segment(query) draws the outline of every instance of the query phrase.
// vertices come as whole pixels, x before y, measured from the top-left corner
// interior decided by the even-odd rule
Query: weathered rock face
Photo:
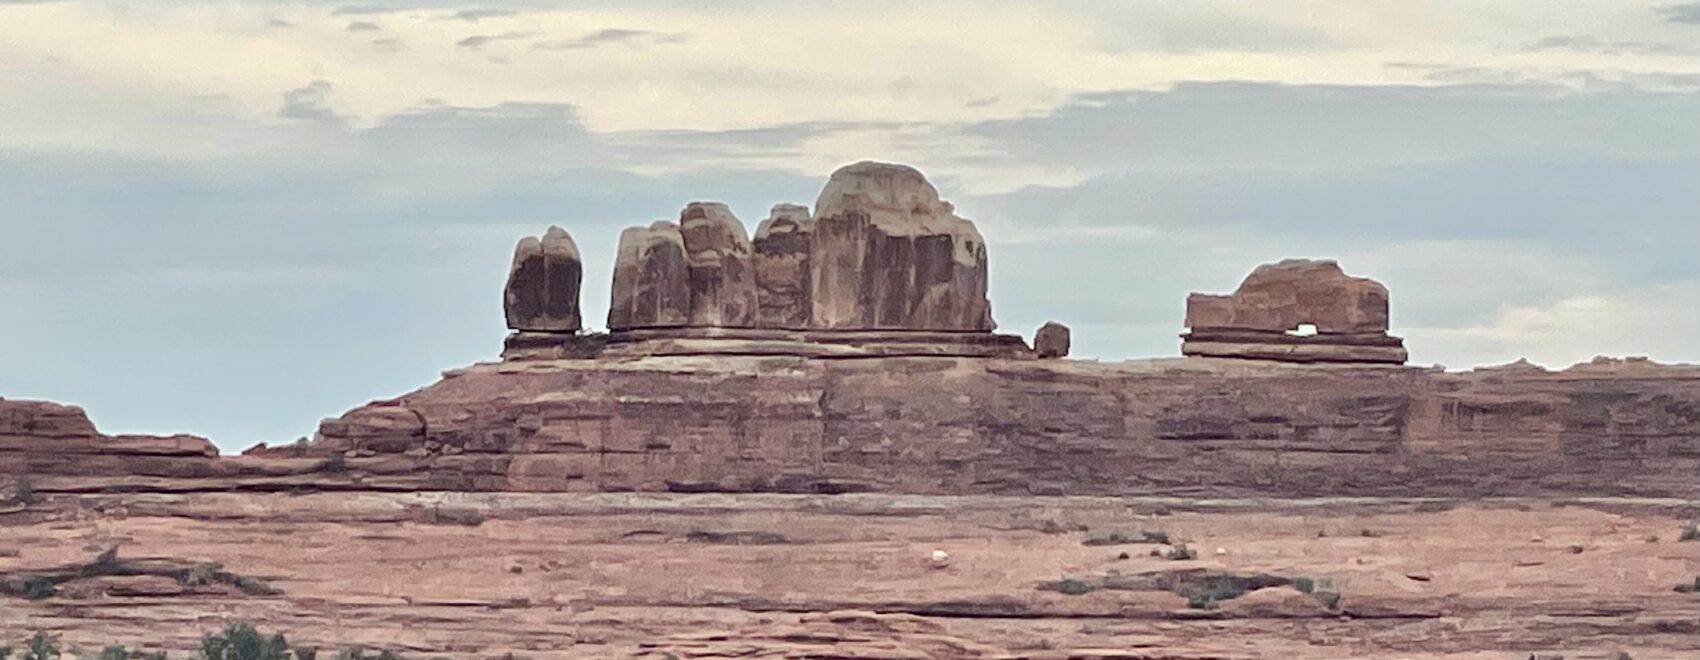
[[[80,418],[37,405],[0,410],[15,431],[0,437],[0,468],[29,473],[42,490],[319,489],[533,491],[691,490],[993,494],[1236,496],[1619,496],[1695,498],[1700,488],[1700,368],[1629,363],[1551,372],[1538,369],[1454,373],[1376,365],[1300,366],[1183,358],[1123,363],[967,358],[879,358],[831,360],[784,357],[693,356],[476,365],[402,398],[367,405],[322,425],[316,442],[253,451],[237,458],[212,458],[204,439],[129,440],[90,435]]]
[[[568,233],[559,227],[550,226],[541,239],[530,237],[523,238],[516,247],[504,296],[504,308],[508,327],[515,330],[553,332],[577,332],[582,326],[579,303],[583,269],[578,247]]]
[[[811,257],[811,327],[822,329],[906,329],[989,331],[995,328],[987,298],[986,243],[972,223],[954,215],[954,210],[913,167],[862,161],[835,171],[817,200]]]
[[[813,311],[811,296],[811,254],[814,224],[807,207],[789,204],[774,206],[769,217],[759,225],[753,245],[757,294],[759,305],[756,325],[761,328],[798,329],[809,327]]]
[[[1347,276],[1334,261],[1293,259],[1257,267],[1232,295],[1191,294],[1187,300],[1186,324],[1190,329],[1182,345],[1183,354],[1216,357],[1230,357],[1298,362],[1365,362],[1401,364],[1407,357],[1400,339],[1387,335],[1389,300],[1388,290],[1375,280]]]
[[[690,293],[690,266],[679,226],[667,221],[659,221],[646,228],[638,227],[628,228],[622,232],[614,269],[608,326],[611,330],[684,326],[689,322],[691,310]]]
[[[1065,325],[1052,321],[1045,324],[1038,329],[1035,335],[1033,348],[1038,357],[1046,359],[1053,359],[1065,357],[1069,354],[1071,340],[1071,330]]]
[[[1280,332],[1296,330],[1301,324],[1313,324],[1318,334],[1348,334],[1384,332],[1388,330],[1389,294],[1384,286],[1371,279],[1346,276],[1335,261],[1290,259],[1257,267],[1232,294],[1224,296],[1193,293],[1188,297],[1186,323],[1190,328],[1229,329]]]
[[[688,264],[689,310],[687,325],[714,327],[754,327],[757,311],[757,291],[751,244],[743,225],[724,204],[693,202],[680,214],[680,230]]]

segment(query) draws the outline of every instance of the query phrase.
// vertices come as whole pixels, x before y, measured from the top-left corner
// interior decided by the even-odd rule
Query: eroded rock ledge
[[[66,408],[33,402],[0,401],[0,466],[47,491],[323,490],[878,492],[934,494],[998,494],[1337,497],[1620,496],[1695,498],[1700,486],[1700,368],[1611,361],[1554,372],[1533,367],[1458,373],[1397,366],[1297,365],[1186,358],[1117,363],[944,357],[823,360],[793,356],[690,356],[491,363],[449,372],[442,382],[395,399],[375,402],[323,423],[314,441],[215,459],[203,440],[106,438]]]

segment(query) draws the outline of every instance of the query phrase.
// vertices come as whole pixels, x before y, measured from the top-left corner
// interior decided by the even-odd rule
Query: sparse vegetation
[[[1678,540],[1681,541],[1700,541],[1700,523],[1691,523],[1682,527]]]
[[[1697,575],[1691,583],[1681,583],[1675,586],[1674,590],[1680,593],[1700,593],[1700,575]]]
[[[30,478],[20,476],[14,481],[9,492],[0,498],[0,508],[18,508],[31,506],[39,502],[39,496]]]
[[[291,646],[283,634],[265,634],[247,623],[232,624],[217,633],[203,636],[199,649],[188,657],[194,660],[316,660],[317,648],[307,646]],[[109,644],[92,653],[82,653],[72,648],[71,653],[81,660],[168,660],[164,651],[148,652],[138,651],[121,644]],[[38,632],[24,644],[24,652],[15,660],[59,660],[62,655],[58,640],[44,632]],[[337,654],[338,660],[403,660],[399,654],[390,650],[380,650],[375,653],[356,645]],[[0,646],[0,660],[13,660],[11,647]]]
[[[1177,561],[1193,560],[1197,558],[1197,553],[1184,543],[1180,543],[1171,547],[1164,553],[1163,557],[1168,560]]]
[[[1140,543],[1145,544],[1161,544],[1166,545],[1170,543],[1170,538],[1165,530],[1141,530],[1136,535],[1117,531],[1113,531],[1103,535],[1088,536],[1082,543],[1087,546],[1098,546],[1119,545]]]
[[[1181,594],[1188,598],[1188,607],[1194,609],[1216,609],[1221,602],[1242,596],[1248,591],[1246,585],[1234,576],[1208,576],[1196,583],[1184,586]]]
[[[188,588],[204,588],[227,585],[247,595],[254,596],[276,595],[278,591],[259,579],[227,572],[217,563],[159,559],[125,560],[119,557],[116,546],[108,548],[87,562],[54,568],[0,573],[0,595],[10,595],[30,600],[42,600],[57,595],[61,585],[80,580],[108,577],[156,576],[170,578]]]
[[[1037,587],[1041,590],[1054,591],[1069,595],[1082,595],[1096,590],[1095,586],[1083,580],[1070,578],[1043,583]]]

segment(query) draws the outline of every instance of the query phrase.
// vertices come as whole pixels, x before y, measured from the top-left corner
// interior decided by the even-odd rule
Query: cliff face
[[[1700,489],[1700,368],[1629,363],[1585,366],[1555,373],[1533,368],[1452,373],[1393,366],[1293,365],[1196,358],[1111,363],[955,358],[810,359],[790,357],[685,356],[482,364],[452,372],[436,385],[326,421],[312,444],[255,450],[239,458],[212,459],[203,440],[121,438],[103,442],[59,410],[52,428],[77,428],[75,436],[40,435],[19,402],[5,402],[12,422],[0,437],[0,465],[19,466],[44,486],[69,489],[347,488],[389,490],[876,492],[891,493],[1244,496],[1610,496],[1695,497]]]

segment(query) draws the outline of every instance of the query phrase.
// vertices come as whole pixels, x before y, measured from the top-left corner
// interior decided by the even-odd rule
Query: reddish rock
[[[807,329],[814,309],[811,300],[811,253],[814,225],[807,207],[789,204],[781,204],[773,207],[769,217],[760,223],[753,242],[755,276],[759,305],[756,326],[762,328]]]
[[[582,327],[579,303],[582,274],[582,263],[577,246],[567,232],[559,227],[550,226],[541,239],[526,236],[517,244],[504,295],[504,308],[508,327],[516,331],[576,332]]]
[[[1068,326],[1052,321],[1046,323],[1037,330],[1034,337],[1034,350],[1038,357],[1049,359],[1066,357],[1069,353],[1071,340],[1071,332]]]
[[[1186,323],[1189,329],[1181,350],[1186,355],[1273,360],[1293,362],[1356,362],[1402,364],[1407,356],[1401,340],[1388,335],[1388,290],[1375,280],[1347,276],[1334,261],[1293,259],[1257,267],[1232,295],[1191,294],[1187,300]]]
[[[989,331],[995,328],[986,294],[986,245],[972,223],[955,215],[953,206],[941,200],[935,188],[915,169],[900,165],[861,161],[836,170],[817,199],[811,256],[811,326],[820,329],[901,329]]]
[[[686,325],[690,317],[689,265],[680,228],[671,222],[659,221],[646,228],[638,227],[627,228],[620,236],[618,254],[614,268],[608,325],[612,331],[632,328],[677,327]]]
[[[701,327],[754,327],[757,310],[757,291],[751,244],[743,225],[724,204],[693,202],[684,209],[680,218],[680,231],[688,265],[689,307],[687,325]]]

